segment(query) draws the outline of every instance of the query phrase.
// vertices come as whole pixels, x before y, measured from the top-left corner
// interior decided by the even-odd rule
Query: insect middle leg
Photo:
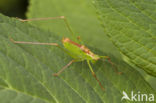
[[[66,65],[58,72],[53,74],[53,76],[58,76],[67,68],[76,60],[73,60],[71,61]]]
[[[16,41],[11,38],[10,40],[14,43],[19,44],[29,44],[42,45],[51,45],[59,47],[62,49],[64,48],[62,48],[56,43],[47,43],[33,42],[20,41]],[[53,76],[59,76],[60,74],[61,73],[69,66],[76,60],[73,60],[71,61],[66,65],[58,72],[53,74]]]

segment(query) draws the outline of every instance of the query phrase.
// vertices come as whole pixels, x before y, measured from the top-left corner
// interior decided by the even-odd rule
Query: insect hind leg
[[[91,71],[94,78],[96,79],[100,86],[103,91],[105,90],[101,83],[97,77],[95,73],[96,72],[94,72],[89,60],[87,60],[88,65]]]
[[[108,61],[112,66],[117,74],[119,74],[119,75],[123,73],[121,72],[119,72],[117,67],[116,66],[111,60],[109,56],[100,56],[100,57],[108,60]]]
[[[71,34],[73,37],[74,35],[74,33],[71,28],[68,21],[67,20],[65,16],[57,16],[59,17],[54,17],[40,18],[36,18],[28,19],[24,19],[16,18],[23,22],[30,21],[35,21],[48,20],[60,19],[64,19],[63,20],[68,30]]]

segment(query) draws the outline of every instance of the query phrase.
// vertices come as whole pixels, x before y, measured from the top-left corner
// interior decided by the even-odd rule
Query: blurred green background
[[[2,14],[13,17],[25,18],[26,17],[25,14],[27,10],[28,2],[30,0],[0,0],[0,13],[4,13]]]

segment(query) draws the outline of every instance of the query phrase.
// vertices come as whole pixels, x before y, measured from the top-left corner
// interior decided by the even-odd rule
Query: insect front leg
[[[100,56],[100,57],[108,60],[108,61],[112,66],[117,74],[122,74],[122,72],[118,72],[118,70],[114,63],[112,62],[109,56]]]

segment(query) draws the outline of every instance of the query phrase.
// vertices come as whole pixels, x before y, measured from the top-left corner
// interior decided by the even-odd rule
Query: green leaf
[[[153,76],[156,76],[156,8],[156,4],[155,0],[104,0],[94,0],[95,5],[99,14],[101,22],[108,36],[115,45],[128,60],[130,62],[134,64],[148,73]]]
[[[72,59],[57,47],[50,46],[36,45],[16,44],[12,43],[9,39],[10,38],[20,41],[55,42],[61,44],[60,39],[54,33],[45,31],[35,27],[29,24],[21,22],[15,19],[11,19],[5,16],[0,15],[0,103],[36,103],[87,103],[85,102],[92,103],[121,103],[122,91],[127,92],[129,94],[132,90],[137,93],[139,91],[142,93],[150,94],[155,92],[138,72],[128,65],[112,56],[112,60],[117,66],[119,70],[123,72],[123,75],[118,75],[114,70],[112,66],[107,62],[102,60],[93,65],[93,67],[97,76],[100,80],[106,91],[102,91],[96,80],[93,78],[86,62],[77,62],[72,65],[58,77],[51,76],[58,71]],[[102,55],[106,55],[105,53],[98,51],[100,50],[92,49],[97,53]],[[131,101],[122,101],[125,103],[129,103]]]

